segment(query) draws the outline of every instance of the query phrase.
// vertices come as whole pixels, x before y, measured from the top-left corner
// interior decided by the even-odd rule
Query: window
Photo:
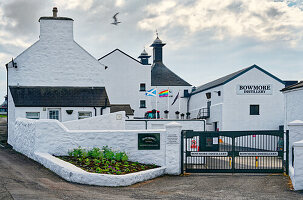
[[[40,119],[40,112],[26,112],[26,118],[31,119]]]
[[[209,99],[211,98],[211,92],[207,92],[206,94],[206,98]]]
[[[260,114],[259,111],[259,105],[250,105],[250,115],[259,115]]]
[[[145,83],[141,83],[140,86],[140,91],[146,91],[146,87]]]
[[[185,90],[184,91],[184,97],[189,97],[189,93],[187,89]]]
[[[92,117],[92,112],[86,111],[82,111],[78,112],[78,119],[83,119],[87,118]]]
[[[146,101],[144,100],[140,100],[140,108],[146,108]]]
[[[220,95],[221,97],[221,91],[217,91],[219,97]]]
[[[58,109],[49,109],[49,119],[55,119],[60,121],[60,110]]]

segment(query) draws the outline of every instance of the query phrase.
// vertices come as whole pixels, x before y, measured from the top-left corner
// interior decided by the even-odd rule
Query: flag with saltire
[[[152,89],[146,92],[145,95],[148,96],[156,96],[157,94],[156,88]]]
[[[175,98],[172,104],[172,105],[178,100],[179,96],[179,91]]]
[[[169,91],[170,90],[166,90],[159,92],[159,97],[168,97]]]

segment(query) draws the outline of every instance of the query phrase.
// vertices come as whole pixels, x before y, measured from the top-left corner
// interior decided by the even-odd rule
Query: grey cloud
[[[239,13],[243,11],[242,5],[244,4],[240,1],[235,1],[233,2],[226,7],[227,9],[228,10],[235,13]]]
[[[274,18],[275,16],[275,18],[278,17],[282,16],[284,13],[285,12],[280,11],[277,9],[273,7],[271,8],[269,8],[266,13],[268,17]]]
[[[16,35],[25,35],[30,34],[34,31],[37,31],[37,27],[35,23],[38,19],[44,6],[45,6],[45,1],[37,0],[32,0],[20,1],[16,0],[4,5],[4,13],[6,17],[7,18],[16,22],[16,26],[9,25],[6,28],[10,31],[11,31]]]

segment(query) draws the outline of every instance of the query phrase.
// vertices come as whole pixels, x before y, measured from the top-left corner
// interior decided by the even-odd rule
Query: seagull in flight
[[[113,16],[114,22],[110,24],[117,25],[120,23],[122,23],[117,20],[117,16],[119,13],[120,12],[117,13]]]

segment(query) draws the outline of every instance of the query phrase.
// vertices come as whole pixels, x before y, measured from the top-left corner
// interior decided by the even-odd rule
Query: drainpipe
[[[100,110],[100,114],[103,115],[103,108],[104,110],[107,106],[108,99],[106,97],[104,106],[102,106]]]
[[[97,116],[97,111],[95,106],[94,108],[95,112],[95,116]]]

